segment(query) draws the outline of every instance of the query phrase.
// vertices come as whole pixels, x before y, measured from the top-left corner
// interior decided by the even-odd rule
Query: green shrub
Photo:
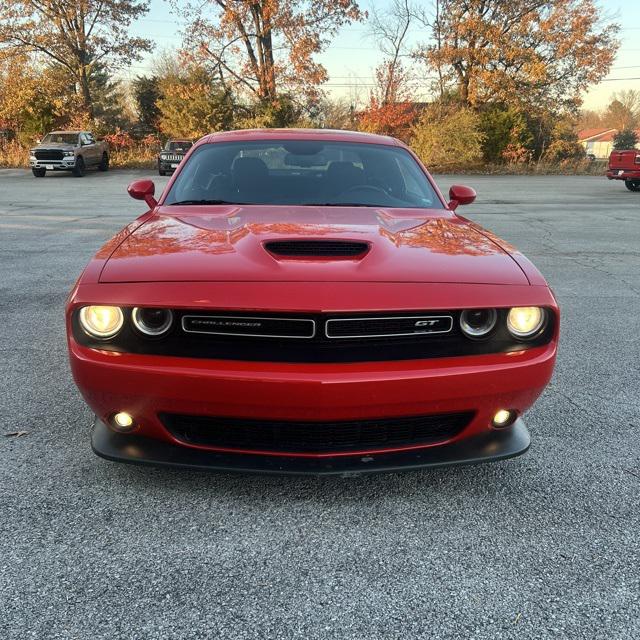
[[[466,108],[445,107],[438,105],[433,105],[425,110],[418,123],[412,130],[411,146],[428,167],[440,170],[476,165],[482,161],[482,144],[484,140],[484,135],[480,130],[480,117],[473,111]]]

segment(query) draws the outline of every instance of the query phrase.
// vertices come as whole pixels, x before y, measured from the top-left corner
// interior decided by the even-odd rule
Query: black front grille
[[[217,316],[206,314],[208,315],[185,315],[182,319],[182,327],[185,332],[217,335],[274,338],[312,338],[315,333],[315,321],[310,319],[244,316]]]
[[[64,156],[63,150],[51,149],[42,149],[40,150],[35,150],[34,154],[37,160],[62,160]]]
[[[107,341],[94,341],[80,327],[77,312],[73,318],[74,338],[82,345],[102,350],[153,355],[243,361],[307,363],[336,363],[408,360],[510,352],[543,345],[551,340],[554,332],[555,316],[549,312],[548,321],[540,335],[525,343],[514,339],[506,329],[506,309],[499,310],[496,327],[487,340],[472,340],[463,335],[459,326],[459,310],[397,313],[402,319],[384,319],[394,315],[387,312],[374,317],[369,313],[358,316],[342,314],[287,314],[236,312],[209,313],[201,310],[174,310],[175,321],[172,330],[162,339],[146,339],[131,327],[131,309],[124,309],[125,320],[124,327],[116,337]],[[425,324],[434,320],[438,320],[435,325]]]
[[[453,329],[453,319],[451,315],[429,315],[424,317],[408,316],[394,316],[386,317],[331,319],[326,322],[326,336],[332,339],[419,336],[423,334],[448,333]]]
[[[397,448],[432,444],[450,439],[460,433],[470,422],[473,417],[473,412],[454,413],[369,420],[328,422],[268,421],[220,417],[196,416],[173,414],[160,414],[161,421],[174,437],[185,443],[215,448],[290,453],[334,453],[366,451],[381,448]]]
[[[355,257],[363,255],[368,250],[369,246],[366,242],[331,240],[287,240],[285,241],[272,241],[265,243],[266,249],[271,253],[279,256],[288,257],[335,257],[333,258]]]

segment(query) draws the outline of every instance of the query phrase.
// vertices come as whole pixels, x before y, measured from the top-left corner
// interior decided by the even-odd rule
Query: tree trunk
[[[92,121],[94,118],[94,111],[92,99],[86,65],[82,65],[81,67],[79,80],[83,107],[85,111]]]

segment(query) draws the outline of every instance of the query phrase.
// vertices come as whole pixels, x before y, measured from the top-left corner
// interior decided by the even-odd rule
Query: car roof
[[[81,130],[57,130],[49,132],[49,134],[73,134],[88,133],[87,131]]]
[[[248,140],[279,140],[283,139],[298,140],[318,140],[375,144],[379,144],[391,146],[404,146],[400,141],[389,136],[354,131],[326,129],[281,128],[283,129],[250,129],[219,132],[210,134],[201,139],[200,143]]]

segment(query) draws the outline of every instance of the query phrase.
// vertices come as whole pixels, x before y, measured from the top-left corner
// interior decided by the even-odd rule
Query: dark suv
[[[193,146],[193,142],[185,140],[168,140],[158,157],[158,171],[159,175],[163,176],[175,170],[186,154],[189,149]]]

